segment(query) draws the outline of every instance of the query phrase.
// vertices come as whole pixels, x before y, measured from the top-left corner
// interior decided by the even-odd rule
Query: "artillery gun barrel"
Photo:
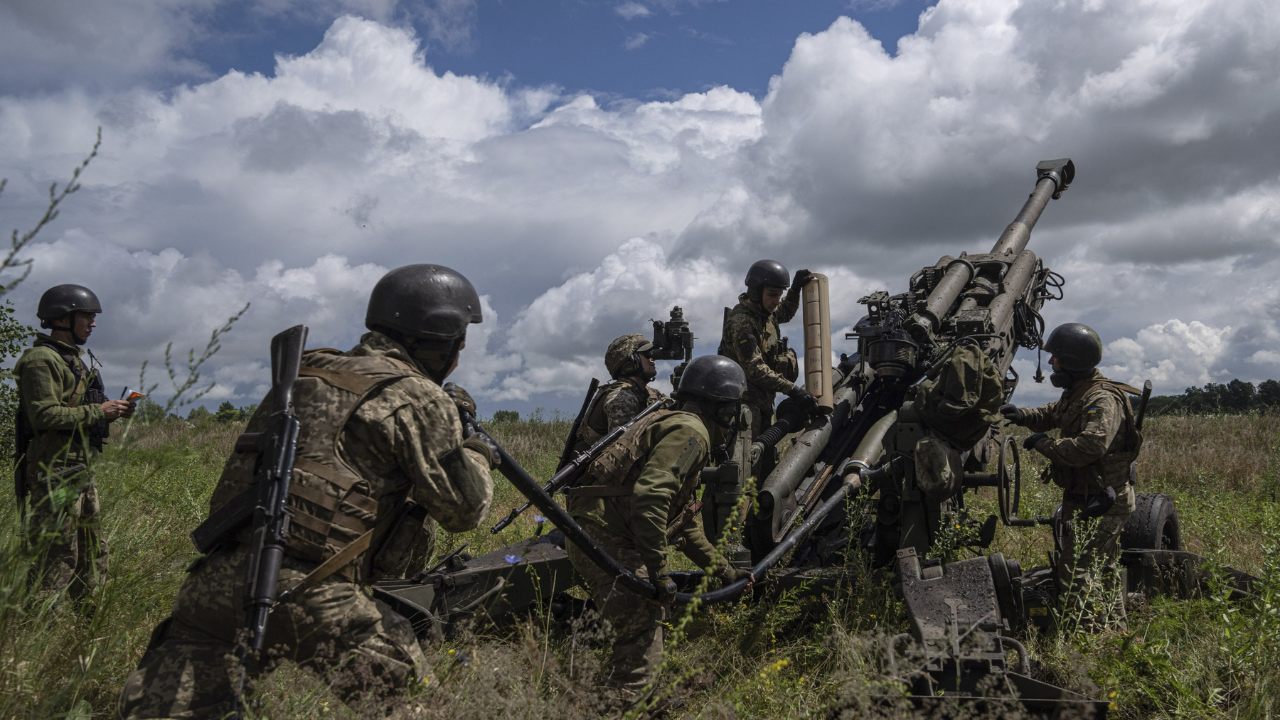
[[[1075,169],[1072,161],[1068,159],[1041,162],[1037,166],[1038,180],[1035,188],[1014,220],[1006,228],[991,250],[991,254],[1002,254],[1017,255],[1025,249],[1033,229],[1049,200],[1060,196],[1074,178]]]
[[[1010,320],[1016,302],[1024,297],[1027,286],[1035,272],[1037,260],[1036,256],[1031,250],[1022,250],[1005,274],[1002,283],[1004,291],[991,301],[989,308],[991,323],[998,332],[1006,328]]]

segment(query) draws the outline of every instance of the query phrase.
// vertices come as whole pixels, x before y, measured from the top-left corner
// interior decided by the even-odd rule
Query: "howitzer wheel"
[[[1013,437],[1009,436],[1001,443],[998,457],[997,478],[997,494],[1002,522],[1007,526],[1017,517],[1020,504],[1021,470],[1019,445]]]

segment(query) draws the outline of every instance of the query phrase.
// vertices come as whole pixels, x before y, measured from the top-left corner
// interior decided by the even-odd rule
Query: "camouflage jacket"
[[[1075,382],[1058,401],[1033,409],[1024,409],[1024,425],[1036,433],[1060,429],[1060,439],[1045,438],[1036,444],[1035,449],[1051,462],[1051,478],[1070,495],[1094,494],[1107,485],[1122,491],[1130,478],[1130,464],[1137,456],[1141,446],[1141,437],[1134,424],[1135,418],[1127,393],[1137,391],[1125,385],[1109,381],[1096,369],[1091,377]]]
[[[761,305],[743,294],[725,321],[718,353],[734,360],[742,367],[749,384],[743,400],[751,405],[773,407],[775,393],[785,393],[792,389],[799,370],[796,354],[783,345],[779,325],[793,319],[799,307],[799,295],[788,294],[773,314],[766,314]]]
[[[342,425],[325,434],[335,438],[340,473],[354,475],[355,485],[340,498],[317,498],[321,508],[341,502],[337,509],[348,516],[363,517],[366,526],[380,526],[385,518],[398,512],[406,499],[424,508],[428,517],[415,528],[392,527],[378,553],[388,553],[396,559],[376,563],[385,570],[422,555],[432,540],[435,520],[453,533],[474,529],[482,520],[492,499],[493,485],[487,458],[470,446],[463,446],[461,422],[454,401],[437,385],[418,370],[403,347],[380,333],[370,332],[361,338],[361,343],[345,354],[327,354],[330,366],[342,369],[344,357],[359,361],[346,364],[367,368],[382,368],[386,380],[364,396],[345,421],[326,415],[327,407],[312,408],[303,403],[297,408],[300,424]],[[255,454],[232,454],[210,501],[211,513],[252,483]],[[262,429],[270,412],[268,395],[250,421],[248,431]],[[327,531],[331,545],[343,542],[333,529],[313,528],[322,538]],[[301,453],[295,473],[316,474],[314,470],[306,470]],[[301,557],[295,550],[291,532],[290,553],[317,563],[321,558]],[[349,528],[350,537],[366,530],[365,526]],[[315,371],[307,371],[309,352],[304,357],[304,376]],[[386,543],[416,545],[412,547],[386,547]]]
[[[598,523],[623,547],[635,547],[640,553],[652,577],[664,571],[666,547],[670,542],[700,567],[711,568],[717,563],[715,550],[696,521],[700,504],[695,502],[695,492],[700,483],[700,472],[709,460],[710,441],[706,426],[696,414],[665,409],[652,414],[632,427],[588,468],[580,486],[571,492],[570,512],[577,518]]]
[[[665,397],[662,393],[633,377],[625,377],[601,387],[586,412],[574,446],[575,453],[587,450],[607,433],[630,420],[643,409],[656,401]]]
[[[58,341],[40,332],[31,348],[27,349],[15,365],[14,372],[18,377],[19,412],[24,412],[35,434],[27,449],[29,462],[39,465],[83,463],[90,454],[86,433],[88,427],[105,420],[100,403],[85,403],[85,394],[90,384],[95,382],[97,371],[90,371],[81,358],[81,348]],[[73,358],[81,372],[73,372],[63,355]]]

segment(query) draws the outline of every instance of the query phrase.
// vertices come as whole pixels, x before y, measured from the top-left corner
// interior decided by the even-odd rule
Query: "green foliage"
[[[1265,380],[1255,387],[1253,383],[1236,379],[1224,384],[1208,383],[1203,388],[1188,387],[1182,395],[1151,397],[1147,411],[1153,415],[1176,413],[1199,414],[1236,414],[1254,412],[1280,412],[1280,383],[1275,380]]]
[[[187,417],[187,421],[191,423],[196,424],[209,419],[213,417],[213,415],[204,405],[197,405],[191,409]]]
[[[14,309],[11,302],[6,300],[0,308],[0,376],[7,378],[11,376],[13,363],[21,354],[29,339],[35,336],[35,329],[23,324],[14,316]],[[16,385],[11,382],[0,382],[0,463],[7,466],[14,456],[14,426],[18,403],[18,395]],[[0,286],[0,296],[4,289]]]
[[[519,422],[519,414],[517,411],[505,410],[499,410],[494,413],[492,421],[495,423],[512,423]]]

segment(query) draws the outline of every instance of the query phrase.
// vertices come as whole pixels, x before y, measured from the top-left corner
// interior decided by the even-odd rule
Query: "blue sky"
[[[480,0],[474,11],[474,23],[452,41],[433,40],[430,22],[411,11],[398,13],[397,21],[412,24],[427,47],[427,60],[436,70],[514,80],[522,85],[555,85],[564,89],[632,99],[665,99],[723,84],[759,97],[767,93],[769,78],[780,71],[800,33],[820,33],[841,15],[856,19],[893,54],[899,37],[915,32],[920,13],[934,1],[854,2],[847,0],[737,0],[702,2],[603,2],[587,0]],[[268,17],[248,13],[241,2],[222,6],[214,12],[209,32],[191,55],[218,76],[231,69],[272,74],[277,53],[301,55],[315,48],[328,28],[331,18],[300,18],[294,15]]]

